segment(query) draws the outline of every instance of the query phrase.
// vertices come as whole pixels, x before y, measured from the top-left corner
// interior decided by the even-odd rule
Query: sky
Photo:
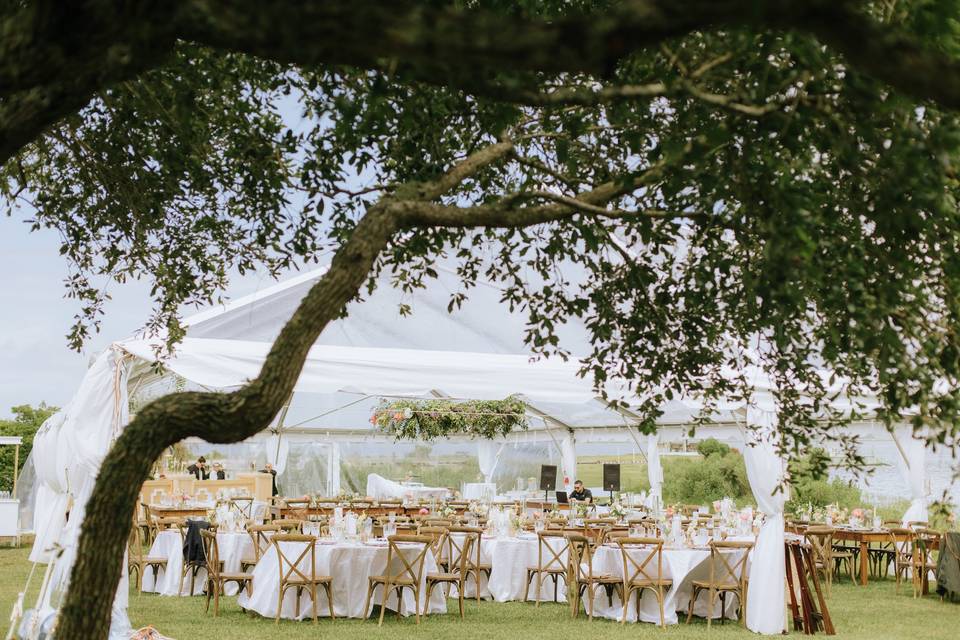
[[[77,388],[90,359],[114,341],[124,338],[142,327],[151,312],[148,282],[135,282],[109,288],[113,298],[107,305],[100,332],[88,344],[82,354],[69,349],[66,335],[79,308],[78,301],[64,298],[67,267],[65,260],[59,255],[59,236],[52,230],[31,231],[21,218],[0,218],[0,323],[0,419],[11,417],[10,408],[16,405],[45,403],[60,406],[69,400]],[[226,295],[233,297],[245,295],[275,282],[267,276],[253,275],[233,281]]]

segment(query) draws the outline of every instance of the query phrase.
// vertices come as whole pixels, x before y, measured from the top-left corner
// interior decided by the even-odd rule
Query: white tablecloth
[[[369,474],[367,480],[366,495],[375,499],[427,499],[434,498],[441,499],[447,497],[449,490],[443,487],[427,487],[420,484],[407,484],[393,481],[376,474]]]
[[[160,568],[156,581],[152,570],[147,570],[143,578],[143,591],[166,595],[178,595],[178,588],[183,565],[183,541],[178,530],[165,530],[158,533],[148,555],[167,558],[167,569]],[[241,559],[253,559],[254,553],[252,538],[245,532],[218,532],[217,541],[224,572],[239,572],[241,568]],[[202,595],[206,578],[206,571],[201,569],[198,573],[194,583],[193,595]],[[189,573],[184,579],[182,595],[190,595],[190,578]],[[238,589],[235,583],[227,584],[225,590],[227,595],[235,595]]]
[[[513,538],[504,536],[492,537],[484,534],[481,545],[481,563],[492,565],[489,581],[486,576],[481,575],[481,593],[483,598],[495,600],[499,602],[522,601],[524,596],[527,567],[537,567],[538,557],[538,539],[535,534],[525,533]],[[552,578],[544,577],[540,601],[552,601],[554,591]],[[476,590],[475,579],[472,574],[465,587],[465,596],[475,598]],[[566,602],[566,587],[565,580],[561,579],[558,586],[556,602]],[[532,579],[528,596],[531,601],[536,598],[536,580]],[[552,557],[545,551],[545,563]],[[560,556],[566,563],[566,553]],[[554,544],[562,545],[563,541],[558,541]]]
[[[316,574],[333,576],[334,613],[339,617],[365,618],[364,606],[370,575],[384,575],[386,570],[388,549],[385,542],[358,543],[330,543],[320,540],[316,546]],[[280,571],[276,550],[271,546],[263,555],[254,571],[253,594],[243,593],[238,599],[238,604],[246,609],[255,611],[266,617],[274,618],[277,612]],[[436,614],[446,613],[446,602],[443,589],[439,587],[433,591],[427,613]],[[295,619],[296,589],[288,589],[282,602],[281,617]],[[426,590],[426,574],[438,572],[437,563],[428,551],[424,565],[420,607],[422,613]],[[405,588],[403,601],[400,611],[403,616],[415,614],[412,592]],[[300,555],[303,543],[282,543],[285,555],[292,560]],[[305,593],[301,596],[300,619],[312,617],[310,594]],[[328,615],[328,606],[325,594],[321,588],[318,592],[317,613],[322,616]],[[381,602],[383,588],[379,586],[371,602],[371,610]],[[393,594],[386,604],[388,609],[397,611],[397,597]]]
[[[678,620],[677,611],[686,613],[692,591],[692,580],[709,580],[710,554],[709,548],[663,548],[663,577],[673,579],[672,587],[664,593],[664,618],[666,624],[676,624]],[[606,544],[597,548],[593,561],[594,574],[608,574],[620,577],[624,575],[623,559],[619,546]],[[596,589],[594,615],[620,621],[623,613],[623,603],[615,592],[611,604],[604,589]],[[639,620],[659,624],[659,608],[655,595],[646,589],[642,595]],[[707,595],[704,591],[699,597],[694,607],[694,614],[702,617],[707,614]],[[737,598],[727,595],[725,613],[728,618],[736,619]],[[636,596],[633,596],[628,606],[627,621],[637,621]],[[719,597],[715,605],[713,617],[720,617]],[[646,569],[652,573],[656,571],[654,560]],[[727,561],[733,566],[734,558]]]

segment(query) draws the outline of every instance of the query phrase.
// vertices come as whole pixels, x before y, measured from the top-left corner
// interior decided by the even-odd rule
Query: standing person
[[[276,479],[277,472],[273,469],[273,465],[267,461],[263,469],[259,470],[260,473],[270,473],[272,476],[272,495],[277,496],[279,494]]]
[[[592,493],[589,489],[585,488],[581,480],[576,480],[574,484],[574,491],[569,495],[570,500],[592,504]]]
[[[213,468],[214,476],[216,480],[226,480],[225,470],[220,462],[213,462]]]
[[[188,473],[192,474],[198,480],[208,480],[210,476],[209,468],[206,465],[206,461],[204,457],[200,456],[195,463],[191,464],[187,469]]]

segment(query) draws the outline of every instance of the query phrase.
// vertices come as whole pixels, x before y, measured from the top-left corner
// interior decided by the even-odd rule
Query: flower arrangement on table
[[[455,516],[457,512],[453,506],[448,504],[444,504],[439,510],[439,515],[444,518],[451,518]]]
[[[489,511],[489,504],[484,503],[476,501],[471,501],[468,506],[468,511],[474,514],[479,517],[486,517]]]
[[[566,521],[567,519],[567,514],[554,507],[548,514],[550,519],[556,519]]]
[[[860,527],[864,526],[866,514],[864,509],[860,508],[855,508],[850,511],[849,522],[850,526],[855,527]]]
[[[578,502],[575,506],[575,510],[578,518],[581,519],[586,518],[587,515],[590,509],[590,505],[582,502]]]
[[[609,510],[610,515],[618,520],[622,520],[626,515],[626,511],[623,505],[619,501],[615,501],[610,505]]]

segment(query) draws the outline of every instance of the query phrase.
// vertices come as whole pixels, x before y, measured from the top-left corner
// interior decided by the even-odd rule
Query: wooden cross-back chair
[[[446,570],[447,565],[446,550],[448,535],[448,529],[445,527],[440,527],[421,526],[416,534],[418,535],[431,538],[430,549],[432,554],[438,566]]]
[[[265,524],[261,525],[248,525],[247,532],[251,539],[253,544],[254,558],[246,558],[241,561],[241,566],[255,566],[259,561],[263,554],[270,546],[272,537],[281,532],[280,527],[272,524]]]
[[[651,591],[656,597],[659,607],[661,626],[665,627],[664,603],[665,592],[672,587],[672,580],[663,577],[663,540],[658,538],[636,538],[628,537],[618,539],[623,565],[623,613],[621,622],[626,623],[629,602],[634,592],[638,594],[637,603],[639,617],[640,601],[645,590]]]
[[[462,542],[458,544],[454,542],[454,534],[450,533],[444,537],[450,544],[449,570],[445,572],[433,573],[427,573],[426,582],[427,587],[423,614],[426,615],[433,589],[439,585],[448,584],[456,587],[460,616],[464,620],[464,596],[466,577],[469,571],[471,552],[474,546],[479,540],[480,533],[467,532],[463,534]],[[458,550],[454,556],[454,548]]]
[[[570,543],[564,531],[545,530],[538,533],[538,562],[536,567],[527,567],[524,596],[524,601],[528,601],[530,582],[536,579],[536,607],[540,607],[542,587],[545,579],[552,579],[554,587],[554,601],[557,600],[559,583],[561,579],[567,580],[569,568],[567,564]]]
[[[387,602],[391,593],[395,591],[397,596],[397,617],[402,616],[402,601],[404,589],[410,589],[414,595],[416,623],[420,624],[420,593],[423,580],[423,570],[427,554],[431,549],[432,538],[425,536],[396,535],[388,538],[387,566],[383,575],[369,576],[367,596],[364,611],[364,618],[369,615],[371,601],[377,587],[382,585],[383,591],[378,625],[382,625]]]
[[[244,572],[235,573],[222,571],[223,562],[220,557],[219,548],[215,531],[203,529],[200,533],[202,539],[207,572],[206,587],[206,612],[209,612],[210,600],[214,600],[214,617],[219,616],[219,600],[226,584],[236,583],[238,587],[238,593],[248,589],[249,594],[252,590],[253,574]]]
[[[483,530],[475,527],[450,527],[448,535],[449,561],[450,572],[455,572],[459,570],[465,572],[463,576],[464,582],[472,575],[474,576],[477,602],[481,601],[482,596],[481,589],[481,576],[485,574],[488,580],[492,571],[492,565],[488,563],[483,563],[481,557],[483,534]],[[470,549],[466,549],[464,539],[470,536],[476,537]],[[463,567],[458,569],[461,565],[461,557],[464,561]]]
[[[609,603],[612,604],[612,595],[615,590],[623,598],[623,579],[611,574],[595,573],[593,567],[593,547],[589,538],[579,533],[567,533],[566,537],[569,542],[569,574],[568,597],[570,601],[572,618],[579,615],[580,603],[584,602],[584,608],[589,620],[593,619],[596,591],[598,587],[605,590]],[[582,597],[586,593],[586,600]]]
[[[249,521],[253,516],[253,505],[254,499],[251,497],[235,497],[230,499],[230,509]]]
[[[153,523],[157,532],[168,530],[175,530],[180,531],[184,525],[186,521],[184,518],[178,517],[161,517],[159,518],[154,518]]]
[[[928,581],[928,576],[930,572],[936,573],[938,566],[933,554],[940,547],[941,534],[936,530],[919,527],[914,531],[911,553],[912,563],[912,579],[915,598],[926,592]]]
[[[167,564],[167,558],[144,555],[142,535],[141,530],[139,526],[132,526],[128,541],[128,573],[132,574],[135,570],[137,574],[137,585],[138,593],[142,593],[142,583],[143,575],[146,569],[152,569],[155,583],[158,576],[158,573],[161,568],[166,570]]]
[[[811,549],[815,567],[823,573],[826,594],[829,598],[833,581],[834,565],[833,535],[834,531],[832,527],[824,525],[809,525],[804,533],[804,537]]]
[[[206,570],[206,561],[205,556],[201,553],[199,557],[187,557],[186,548],[184,548],[182,568],[179,582],[178,595],[182,595],[184,583],[188,573],[190,577],[190,581],[189,596],[194,595],[194,591],[198,576],[201,570]],[[188,532],[189,530],[189,521],[183,520],[179,526],[181,541],[186,546]],[[216,533],[216,526],[210,525],[208,530]],[[201,529],[200,534],[205,530]]]
[[[613,541],[618,538],[625,537],[629,537],[630,532],[628,526],[613,526],[605,529],[597,543],[602,544]]]
[[[435,527],[449,527],[454,525],[453,519],[443,518],[425,518],[421,523],[422,526]]]
[[[896,592],[899,593],[901,583],[905,577],[909,574],[913,562],[912,555],[912,551],[913,539],[915,534],[912,529],[899,526],[888,527],[889,544],[893,552],[892,560],[895,577],[896,587]]]
[[[275,622],[279,623],[284,595],[288,589],[292,588],[296,590],[295,616],[299,619],[301,594],[308,590],[311,598],[313,622],[317,623],[317,608],[318,586],[323,588],[327,596],[330,619],[335,619],[332,589],[332,576],[316,575],[316,537],[307,535],[278,533],[272,537],[271,542],[275,549],[278,562],[280,580],[279,584],[277,610]],[[288,545],[288,549],[295,544],[303,545],[290,554],[284,551],[284,545]],[[306,569],[301,567],[306,563]]]
[[[271,524],[278,527],[283,533],[293,533],[291,532],[301,533],[303,521],[296,519],[278,519],[272,521]]]
[[[708,581],[692,580],[692,592],[686,622],[689,624],[693,616],[694,606],[699,594],[708,591],[707,627],[711,626],[715,602],[718,595],[721,602],[721,624],[724,620],[726,607],[726,594],[731,593],[738,598],[738,610],[745,625],[747,598],[748,578],[746,568],[750,550],[754,547],[753,542],[741,541],[710,541],[710,572]]]

